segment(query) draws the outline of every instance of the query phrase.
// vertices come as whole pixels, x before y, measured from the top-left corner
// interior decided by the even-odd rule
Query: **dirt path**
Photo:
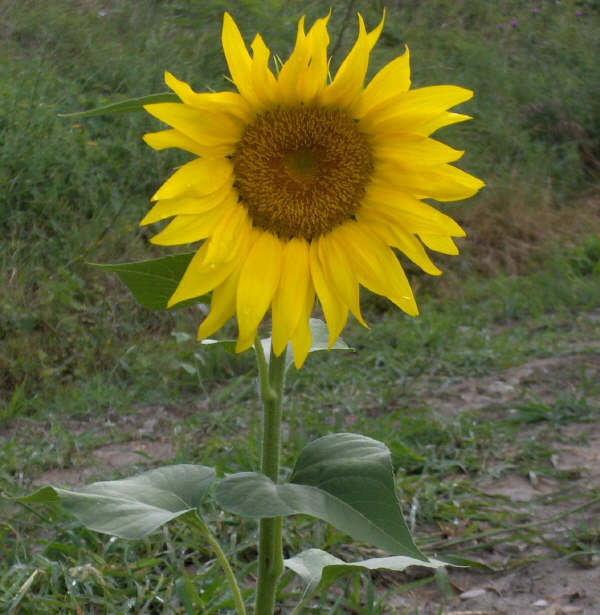
[[[499,571],[484,571],[473,568],[449,568],[450,591],[445,595],[439,585],[432,584],[409,595],[399,595],[391,605],[400,613],[430,615],[564,615],[570,614],[600,615],[600,559],[597,554],[600,540],[600,402],[597,385],[594,396],[587,399],[588,406],[596,411],[598,417],[589,422],[557,424],[550,438],[546,429],[543,433],[544,443],[553,447],[552,464],[561,476],[561,480],[538,477],[532,471],[528,479],[517,473],[507,472],[498,479],[486,479],[475,485],[481,492],[506,497],[514,506],[515,514],[526,511],[533,526],[529,536],[526,531],[505,534],[510,541],[464,554]],[[565,398],[582,382],[598,382],[600,373],[600,355],[597,343],[582,352],[577,349],[563,356],[536,360],[489,377],[465,379],[442,387],[437,397],[427,399],[428,404],[447,418],[463,411],[477,411],[495,420],[516,413],[526,390],[528,400],[551,403],[561,395]],[[593,545],[592,553],[572,557],[572,542],[579,540]],[[519,436],[537,443],[542,430],[525,426]]]

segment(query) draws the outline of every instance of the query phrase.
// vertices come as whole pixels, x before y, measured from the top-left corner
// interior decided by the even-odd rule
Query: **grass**
[[[39,390],[112,368],[121,358],[114,339],[126,339],[127,349],[148,333],[172,331],[178,316],[149,314],[138,308],[116,282],[85,267],[85,261],[127,260],[160,254],[146,242],[149,232],[137,226],[158,183],[184,158],[181,153],[154,153],[139,140],[142,133],[157,128],[151,117],[140,114],[82,119],[61,119],[56,113],[97,106],[111,100],[165,90],[161,70],[168,67],[200,89],[228,87],[216,29],[205,25],[217,23],[225,5],[236,14],[244,33],[260,29],[273,48],[284,55],[292,40],[290,29],[281,25],[301,11],[295,3],[272,3],[267,12],[250,2],[240,5],[213,3],[162,3],[157,11],[149,1],[130,7],[116,3],[4,3],[2,12],[4,26],[2,75],[0,172],[7,212],[0,222],[5,240],[0,251],[0,272],[8,290],[0,302],[0,334],[7,348],[1,359],[0,388],[8,395],[21,384],[28,399]],[[461,278],[475,271],[519,273],[546,256],[548,242],[559,237],[577,241],[580,228],[588,228],[590,217],[598,218],[597,197],[587,195],[597,172],[599,122],[595,102],[598,68],[589,50],[595,45],[594,10],[589,6],[576,18],[576,4],[550,5],[535,16],[517,2],[474,8],[459,2],[390,7],[384,38],[374,54],[373,70],[390,59],[408,42],[413,56],[413,81],[416,86],[451,81],[473,88],[478,95],[463,109],[475,116],[475,121],[446,129],[443,138],[458,147],[468,146],[463,166],[486,179],[488,187],[476,201],[446,207],[463,223],[472,238],[465,246],[468,258],[442,265],[457,269]],[[336,64],[354,33],[341,10],[331,25]],[[382,9],[375,3],[357,6],[373,24]],[[322,2],[308,2],[300,7],[311,17],[324,12]],[[179,328],[190,331],[196,318],[189,317]],[[553,98],[548,100],[546,82],[554,83]],[[520,20],[517,28],[506,25],[509,17]]]
[[[536,503],[519,505],[480,486],[513,473],[528,481],[551,479],[561,486],[549,501],[564,518],[580,505],[591,509],[599,494],[566,487],[577,477],[555,467],[556,438],[570,439],[566,428],[596,419],[600,392],[590,367],[574,361],[559,391],[552,377],[523,391],[515,408],[500,402],[454,416],[442,415],[431,406],[453,382],[494,376],[527,361],[597,354],[600,259],[598,178],[600,122],[598,111],[598,7],[592,2],[540,3],[537,14],[520,2],[412,1],[388,4],[386,27],[373,56],[372,72],[410,45],[414,87],[447,82],[472,88],[477,96],[462,108],[474,121],[445,129],[440,139],[467,151],[460,165],[486,180],[487,188],[474,201],[443,206],[469,231],[458,259],[439,257],[443,279],[427,279],[406,265],[422,311],[418,320],[405,318],[374,297],[363,297],[370,330],[350,324],[344,335],[356,352],[314,355],[300,374],[289,377],[284,464],[288,469],[304,443],[328,431],[350,429],[386,441],[392,452],[406,514],[423,546],[473,558],[500,539],[543,543],[543,532],[530,524]],[[165,254],[148,244],[149,231],[137,226],[157,185],[186,157],[175,152],[152,152],[139,138],[157,124],[143,113],[73,120],[57,114],[165,90],[161,72],[167,68],[199,90],[228,88],[217,25],[225,8],[233,13],[247,39],[259,30],[271,47],[284,57],[293,43],[295,18],[304,12],[309,20],[326,13],[330,5],[319,1],[101,2],[14,2],[0,5],[0,232],[0,274],[4,290],[0,298],[0,490],[14,494],[32,490],[32,482],[46,476],[83,476],[87,481],[128,474],[161,460],[140,458],[139,468],[104,467],[91,453],[104,446],[132,441],[170,443],[170,462],[206,463],[226,472],[257,468],[258,421],[252,357],[198,347],[191,337],[202,315],[197,308],[157,314],[140,309],[113,277],[91,270],[85,262],[125,261]],[[187,530],[175,525],[139,544],[111,540],[82,528],[57,508],[27,509],[0,500],[0,609],[9,613],[230,613],[231,601],[213,557]],[[389,595],[432,580],[375,576],[370,580],[349,579],[317,608],[333,613],[385,613]],[[238,565],[248,595],[253,584],[254,524],[210,510],[206,518]],[[323,524],[300,518],[289,522],[284,540],[289,555],[317,543],[344,557],[368,553],[362,545],[349,550],[343,536]],[[598,527],[582,520],[549,548],[584,565],[598,555]],[[355,25],[344,7],[335,7],[331,24],[334,68],[352,42]],[[352,2],[372,27],[380,18],[383,2]],[[288,584],[280,590],[284,602],[294,591]]]

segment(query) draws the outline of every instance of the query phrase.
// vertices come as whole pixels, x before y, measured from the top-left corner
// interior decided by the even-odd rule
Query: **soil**
[[[574,557],[561,556],[556,548],[544,547],[544,540],[553,545],[564,543],[570,531],[578,525],[588,526],[598,541],[600,530],[600,502],[597,498],[595,504],[557,520],[540,526],[541,541],[511,541],[465,554],[488,566],[487,570],[448,567],[448,584],[433,582],[414,590],[390,595],[387,613],[429,615],[600,615],[600,561],[597,555]],[[539,359],[488,377],[470,378],[436,386],[437,396],[427,399],[428,405],[442,416],[452,417],[469,410],[498,419],[499,413],[509,417],[524,400],[525,389],[538,400],[551,400],[572,383],[597,381],[600,370],[600,352],[598,345],[592,343],[559,357]],[[506,473],[496,480],[486,479],[474,485],[484,493],[507,496],[521,514],[525,508],[533,521],[542,521],[573,509],[580,503],[590,500],[590,490],[600,488],[600,412],[596,421],[563,423],[557,427],[550,443],[557,452],[552,458],[554,466],[568,479],[560,481],[531,475],[529,479],[515,473]],[[111,427],[133,435],[128,441],[107,444],[98,448],[75,469],[53,470],[38,477],[36,484],[81,485],[97,478],[99,474],[135,466],[137,470],[174,459],[175,453],[172,442],[149,437],[155,433],[172,434],[173,413],[163,408],[142,408],[137,416],[111,417]],[[413,568],[406,575],[383,575],[381,581],[385,591],[431,572]],[[582,499],[570,499],[558,504],[541,497],[559,493],[568,487],[581,495]],[[522,438],[536,438],[535,428],[524,426]],[[587,399],[591,407],[600,409],[600,399]]]
[[[600,559],[597,555],[587,558],[569,558],[559,555],[555,549],[546,548],[523,541],[513,541],[480,551],[476,560],[493,568],[500,568],[499,572],[483,571],[472,568],[447,568],[451,591],[446,593],[436,584],[397,596],[390,603],[390,612],[425,615],[563,615],[571,614],[600,615]],[[593,528],[597,543],[600,526],[600,411],[597,418],[592,422],[563,424],[557,427],[551,440],[547,441],[557,452],[552,458],[553,464],[568,480],[551,480],[531,475],[529,480],[520,475],[512,473],[504,474],[500,479],[480,481],[475,486],[485,493],[505,496],[517,505],[519,510],[528,509],[534,522],[549,519],[577,507],[577,501],[569,500],[558,504],[544,498],[568,489],[587,495],[595,488],[597,496],[595,505],[550,523],[539,526],[543,537],[550,545],[564,543],[569,531],[577,525]],[[538,401],[551,401],[557,398],[557,390],[566,394],[569,385],[584,381],[597,383],[600,372],[600,354],[597,343],[587,347],[588,352],[572,352],[559,357],[535,360],[490,377],[469,378],[442,386],[437,397],[428,399],[428,405],[444,416],[450,417],[465,411],[475,411],[498,419],[499,413],[509,417],[524,400],[524,389]],[[525,427],[520,435],[524,438],[536,438],[535,429]],[[590,407],[600,409],[600,397],[586,399]],[[511,560],[522,563],[511,570]]]

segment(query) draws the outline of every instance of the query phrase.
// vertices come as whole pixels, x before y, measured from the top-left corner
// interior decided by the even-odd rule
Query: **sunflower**
[[[357,39],[333,78],[329,78],[327,17],[317,20],[307,33],[300,18],[294,50],[285,63],[276,62],[277,74],[270,69],[270,51],[257,33],[249,53],[233,18],[225,12],[221,39],[235,92],[197,93],[167,71],[165,81],[182,102],[149,104],[144,109],[172,128],[143,135],[153,149],[180,148],[198,156],[178,169],[151,198],[156,203],[140,223],[144,225],[173,217],[169,224],[151,240],[158,245],[174,245],[202,241],[170,300],[169,306],[212,291],[210,312],[199,327],[198,339],[211,335],[235,314],[238,326],[237,352],[250,348],[266,312],[271,309],[273,351],[279,356],[291,341],[296,367],[302,366],[311,345],[309,320],[317,297],[328,325],[330,346],[338,338],[350,313],[366,327],[360,310],[359,285],[386,297],[409,315],[417,315],[417,307],[407,278],[394,250],[398,250],[430,275],[440,274],[424,248],[451,255],[458,252],[452,238],[466,234],[457,223],[422,200],[427,198],[448,201],[471,197],[484,183],[452,165],[463,153],[429,137],[436,129],[470,118],[447,110],[473,96],[471,90],[445,85],[410,90],[409,49],[383,67],[365,87],[364,83],[371,51],[377,41],[385,21],[368,33],[359,13]]]

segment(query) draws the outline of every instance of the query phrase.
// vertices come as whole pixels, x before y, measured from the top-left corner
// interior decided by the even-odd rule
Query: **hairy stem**
[[[278,482],[280,462],[281,413],[285,368],[285,351],[277,358],[271,349],[268,365],[266,360],[261,342],[257,340],[255,344],[258,365],[260,388],[263,405],[263,431],[261,471],[274,482]],[[277,583],[283,571],[282,534],[282,517],[260,519],[258,579],[255,607],[255,615],[273,615],[275,606]]]

